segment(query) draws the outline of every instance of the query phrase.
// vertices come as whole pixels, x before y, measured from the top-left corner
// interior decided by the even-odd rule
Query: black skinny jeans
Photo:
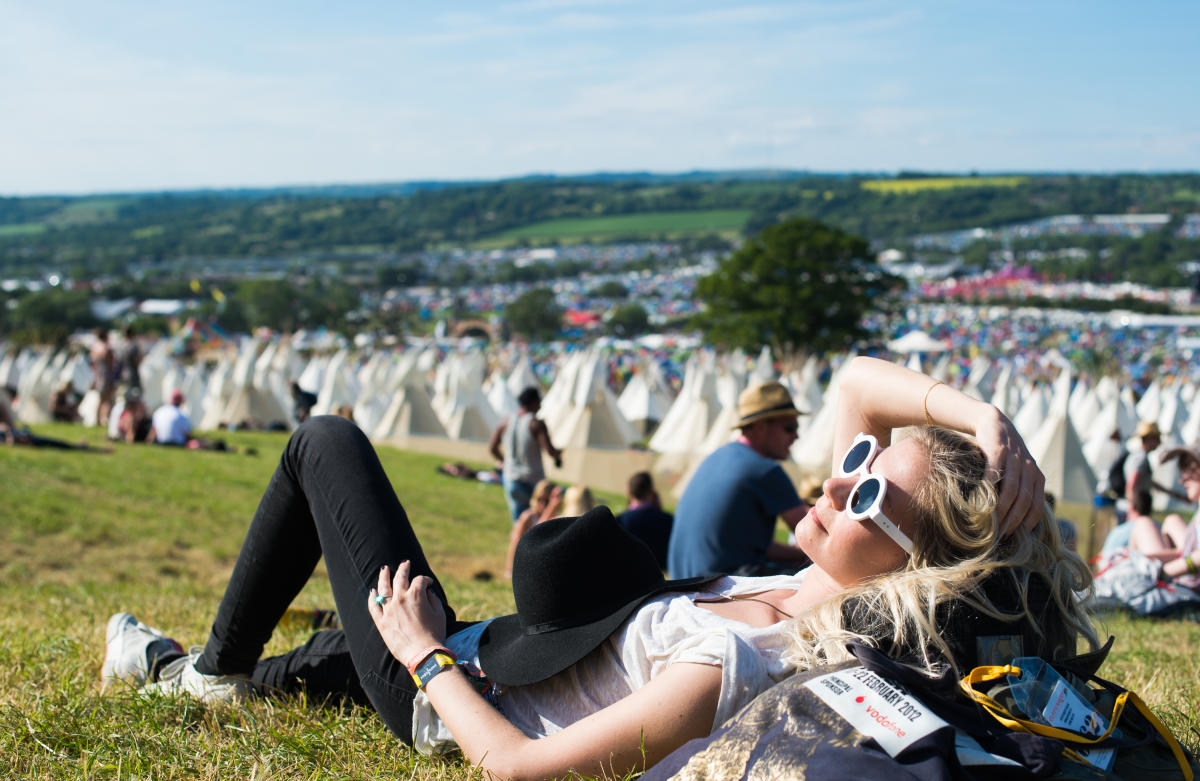
[[[411,576],[424,575],[434,578],[433,592],[445,606],[449,634],[464,626],[457,620],[370,442],[356,425],[338,416],[319,416],[304,422],[291,437],[253,519],[218,610],[209,638],[195,668],[205,674],[247,674],[262,693],[306,691],[310,697],[348,698],[362,703],[365,697],[397,737],[411,745],[411,712],[415,686],[405,667],[388,650],[367,609],[368,591],[377,586],[380,567],[386,564],[394,571],[401,560],[411,561]],[[323,554],[343,629],[317,633],[306,644],[285,655],[259,660],[277,622],[311,575]]]

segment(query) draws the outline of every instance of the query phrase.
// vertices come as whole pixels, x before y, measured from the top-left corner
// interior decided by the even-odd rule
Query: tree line
[[[618,177],[522,179],[412,191],[332,195],[321,189],[238,194],[206,193],[161,193],[79,198],[0,198],[0,274],[12,276],[50,267],[90,276],[122,273],[133,263],[154,265],[183,258],[255,258],[348,253],[406,253],[448,246],[463,246],[524,226],[552,219],[674,211],[741,209],[750,211],[743,235],[754,236],[765,227],[792,217],[814,218],[874,241],[895,241],[918,233],[993,225],[1063,213],[1124,213],[1132,210],[1190,212],[1200,204],[1200,174],[1028,176],[1017,186],[917,190],[903,193],[873,191],[862,186],[867,177],[798,175],[779,179],[622,178]]]

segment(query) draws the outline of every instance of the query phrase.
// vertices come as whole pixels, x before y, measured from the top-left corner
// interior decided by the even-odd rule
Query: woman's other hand
[[[392,655],[403,664],[409,663],[413,655],[433,645],[441,645],[445,639],[445,612],[440,602],[430,591],[432,580],[426,576],[419,576],[409,581],[410,562],[401,561],[393,579],[389,567],[385,566],[380,570],[377,589],[372,589],[368,597],[368,608],[376,626]],[[377,598],[380,594],[388,597],[381,605]]]
[[[1044,493],[1045,478],[1011,421],[995,407],[991,407],[993,414],[984,419],[976,428],[976,439],[988,458],[990,478],[997,486],[996,516],[1002,536],[1008,536],[1019,528],[1030,531],[1043,519],[1045,498]]]

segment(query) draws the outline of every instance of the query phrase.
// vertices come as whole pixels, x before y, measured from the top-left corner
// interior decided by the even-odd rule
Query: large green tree
[[[553,292],[546,288],[535,288],[524,293],[507,306],[504,314],[507,326],[512,333],[523,336],[530,341],[544,341],[554,338],[562,328],[564,310],[556,304]]]
[[[867,240],[814,220],[796,217],[767,228],[721,262],[715,272],[699,281],[695,293],[705,307],[695,320],[709,343],[753,352],[768,344],[779,355],[791,357],[806,353],[840,350],[866,335],[860,321],[868,308],[877,307],[901,280],[881,270],[870,257]]]
[[[614,307],[610,312],[607,318],[607,325],[609,332],[615,335],[628,338],[639,336],[649,329],[649,316],[646,310],[641,304],[634,302]]]

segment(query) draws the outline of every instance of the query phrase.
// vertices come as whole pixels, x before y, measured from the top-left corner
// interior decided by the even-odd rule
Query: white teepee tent
[[[1090,505],[1096,488],[1096,475],[1084,455],[1082,442],[1072,423],[1068,410],[1071,394],[1072,377],[1069,369],[1064,368],[1054,384],[1052,397],[1047,409],[1046,418],[1033,437],[1026,438],[1030,453],[1046,477],[1045,490],[1054,494],[1061,501]]]
[[[657,362],[648,359],[642,363],[618,398],[618,406],[626,419],[643,435],[650,433],[665,417],[673,401],[673,396]]]
[[[639,439],[638,431],[625,419],[619,408],[616,397],[606,385],[606,361],[598,354],[593,354],[582,365],[577,375],[577,383],[572,396],[569,410],[552,431],[555,444],[561,449],[606,448],[627,448]]]
[[[660,453],[688,454],[694,451],[704,439],[720,411],[721,405],[716,392],[716,378],[711,354],[693,354],[686,367],[683,385],[677,397],[649,443],[650,450]]]

